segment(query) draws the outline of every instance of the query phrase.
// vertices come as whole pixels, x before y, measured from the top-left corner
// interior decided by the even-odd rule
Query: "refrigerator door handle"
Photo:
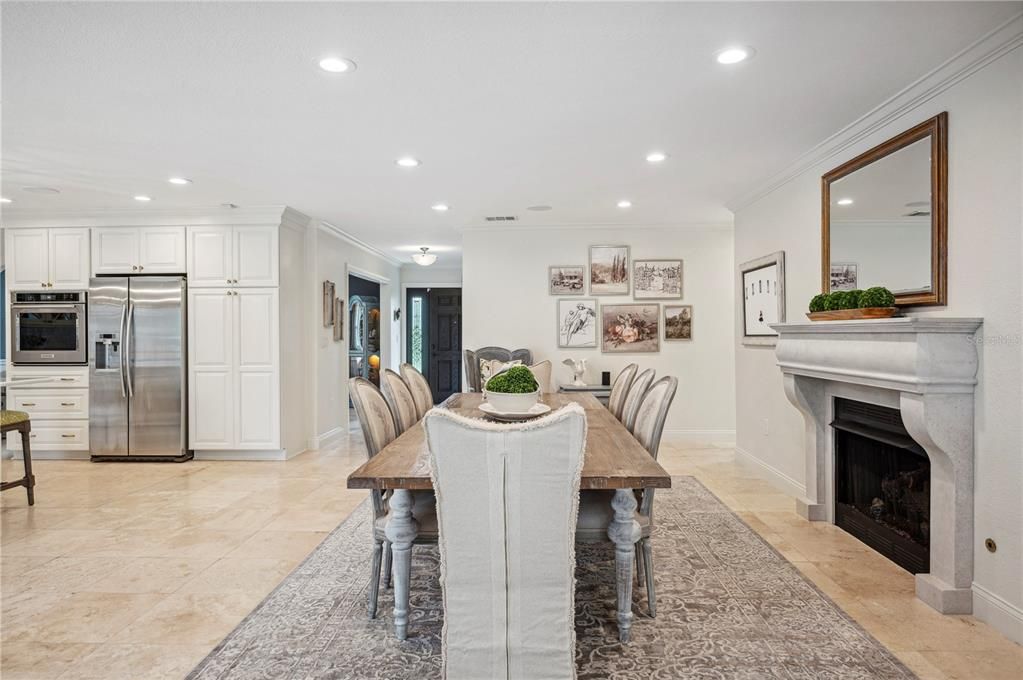
[[[126,330],[124,338],[124,345],[122,349],[122,356],[124,357],[125,371],[125,380],[127,387],[127,395],[129,399],[133,398],[133,382],[131,372],[131,354],[133,353],[132,342],[132,327],[134,315],[134,303],[129,303],[126,322]]]
[[[119,366],[119,375],[122,398],[127,398],[125,375],[125,364],[126,348],[123,343],[126,329],[125,323],[127,314],[127,303],[122,306],[119,325],[118,329],[122,343]]]

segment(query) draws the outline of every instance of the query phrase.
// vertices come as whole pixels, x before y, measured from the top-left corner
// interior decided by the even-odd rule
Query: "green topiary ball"
[[[855,309],[861,307],[860,301],[862,296],[863,291],[856,289],[846,291],[846,301],[847,305],[846,309]]]
[[[831,311],[844,309],[845,295],[843,291],[839,291],[835,292],[829,293],[825,302],[825,309]]]
[[[894,306],[895,302],[894,296],[888,288],[880,287],[871,287],[862,292],[859,301],[859,307],[863,308],[874,307],[889,307]]]
[[[809,304],[809,312],[816,312],[825,311],[826,307],[826,303],[828,296],[827,294],[818,294],[812,298]]]
[[[502,393],[531,393],[537,391],[539,386],[532,372],[527,366],[515,366],[491,378],[485,386],[488,391]]]

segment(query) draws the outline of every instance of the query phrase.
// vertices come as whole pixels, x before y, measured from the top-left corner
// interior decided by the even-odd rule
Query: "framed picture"
[[[550,266],[548,279],[550,295],[585,295],[585,265],[577,266]]]
[[[664,337],[666,341],[687,340],[692,340],[692,305],[664,305]]]
[[[589,290],[591,295],[628,295],[630,290],[630,259],[628,246],[602,245],[590,246],[590,259],[589,266],[590,286]]]
[[[769,324],[785,322],[785,288],[784,251],[779,251],[769,255],[744,263],[739,268],[738,288],[741,292],[741,301],[743,316],[743,345],[775,345],[778,335]]]
[[[602,321],[602,351],[608,353],[625,353],[658,352],[660,337],[660,304],[612,304],[602,306],[600,310]]]
[[[597,300],[590,298],[582,299],[561,299],[557,300],[558,348],[597,348],[598,307]]]
[[[333,314],[334,318],[333,325],[333,341],[343,341],[345,310],[345,305],[343,300],[339,298],[335,298],[333,302]]]
[[[328,280],[324,280],[322,286],[322,295],[323,325],[325,328],[330,327],[334,324],[334,306],[335,286],[334,282]]]
[[[854,263],[838,263],[832,262],[830,265],[830,291],[844,291],[856,289],[858,281],[858,265]]]
[[[683,296],[682,282],[683,260],[655,259],[653,260],[635,260],[633,264],[633,296],[635,300],[646,299],[672,299],[681,300]]]

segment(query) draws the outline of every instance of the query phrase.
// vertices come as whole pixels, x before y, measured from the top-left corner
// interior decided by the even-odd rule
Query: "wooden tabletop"
[[[585,489],[646,488],[670,488],[671,477],[649,454],[614,416],[593,395],[586,393],[569,394],[544,394],[541,400],[555,409],[572,402],[578,403],[585,408],[588,425],[585,458],[580,487]],[[432,485],[429,472],[428,451],[424,428],[421,420],[348,477],[347,488],[384,489],[431,489]],[[484,417],[477,407],[482,401],[481,393],[457,393],[440,406],[471,417]]]

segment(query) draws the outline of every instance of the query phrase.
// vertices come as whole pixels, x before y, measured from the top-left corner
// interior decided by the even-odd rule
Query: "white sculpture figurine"
[[[586,369],[586,359],[577,360],[565,359],[562,363],[572,369],[574,376],[573,386],[582,387],[586,386],[586,384],[582,378]]]

